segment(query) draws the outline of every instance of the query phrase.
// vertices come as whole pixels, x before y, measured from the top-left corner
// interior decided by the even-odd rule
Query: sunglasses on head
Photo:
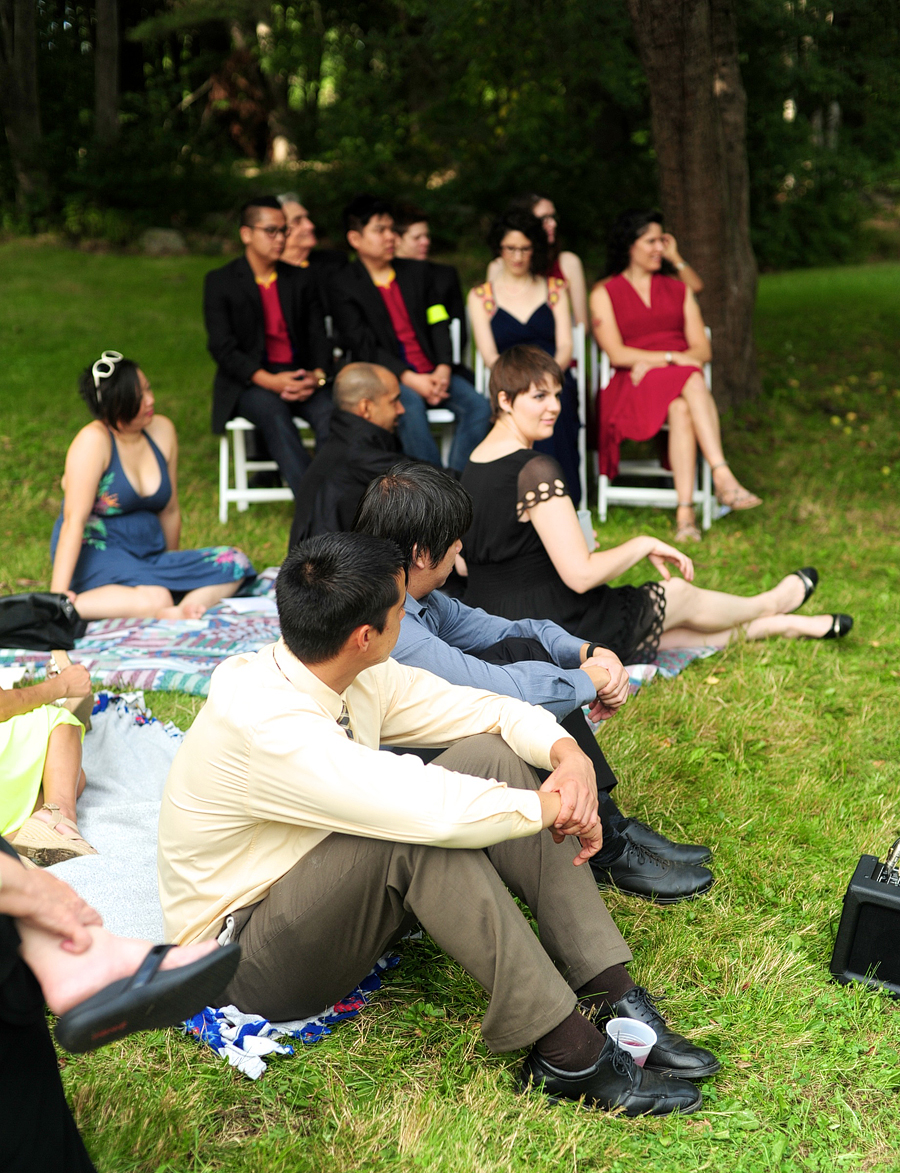
[[[91,369],[95,390],[99,390],[100,380],[110,377],[114,373],[116,365],[123,360],[124,356],[120,352],[111,351],[104,351],[101,356],[93,365]]]

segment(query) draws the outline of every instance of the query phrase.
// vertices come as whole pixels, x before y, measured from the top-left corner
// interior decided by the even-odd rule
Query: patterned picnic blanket
[[[206,697],[212,672],[218,664],[229,656],[253,652],[279,639],[280,631],[274,599],[274,584],[279,567],[270,567],[257,577],[248,593],[217,605],[197,620],[108,620],[92,622],[70,655],[72,661],[86,665],[95,684],[116,691],[179,691]],[[633,692],[659,674],[667,678],[678,675],[693,659],[712,654],[712,649],[699,648],[660,653],[652,664],[627,666]],[[0,671],[12,668],[37,679],[44,676],[50,654],[13,649],[0,649]]]

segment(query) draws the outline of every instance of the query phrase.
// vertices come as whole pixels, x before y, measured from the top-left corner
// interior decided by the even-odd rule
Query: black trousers
[[[304,474],[310,466],[312,458],[304,447],[294,423],[294,416],[305,420],[313,429],[317,446],[321,446],[328,436],[333,406],[331,394],[326,387],[319,388],[306,401],[289,403],[270,390],[254,385],[241,392],[234,414],[244,416],[256,427],[261,435],[265,451],[278,465],[281,475],[296,497]],[[282,366],[272,366],[274,372],[290,369]]]
[[[598,791],[598,806],[603,832],[603,846],[592,862],[606,867],[620,856],[626,845],[623,833],[627,820],[612,798],[610,792],[619,783],[583,716],[581,708],[577,708],[560,722],[561,726],[572,735],[579,747],[590,759],[594,767]],[[488,663],[511,664],[527,660],[553,662],[551,656],[539,641],[524,637],[509,637],[473,655]]]
[[[42,992],[34,975],[18,955],[20,938],[13,918],[0,914],[0,1139],[0,1164],[6,1173],[97,1173],[79,1134],[66,1100],[46,1019]],[[0,837],[0,851],[17,859],[15,851]]]

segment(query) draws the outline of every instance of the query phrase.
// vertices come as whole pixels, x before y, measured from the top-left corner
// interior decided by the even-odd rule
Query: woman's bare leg
[[[676,627],[666,630],[660,638],[659,650],[672,650],[691,647],[704,647],[723,648],[742,631],[747,640],[757,640],[775,636],[786,638],[822,638],[833,625],[833,616],[829,614],[812,616],[788,614],[779,614],[760,618],[742,625],[718,631],[700,631],[686,627]]]
[[[178,605],[167,609],[167,613],[159,617],[184,618],[199,618],[207,609],[223,599],[233,596],[241,585],[243,579],[238,579],[228,583],[211,585],[197,588],[187,593]]]
[[[75,600],[75,608],[83,619],[89,620],[123,618],[156,618],[162,610],[173,606],[173,599],[168,589],[156,586],[141,586],[133,587],[111,584],[78,594]]]
[[[801,605],[805,594],[805,586],[800,577],[793,573],[788,575],[772,589],[754,596],[745,597],[699,588],[679,578],[673,578],[662,584],[666,598],[665,632],[675,628],[685,627],[697,632],[713,633],[728,630],[766,617],[788,614]]]
[[[20,954],[37,978],[49,1007],[56,1014],[62,1014],[110,983],[134,973],[151,947],[151,942],[114,936],[102,927],[88,926],[93,943],[85,952],[76,954],[63,950],[60,936],[17,919],[16,926],[21,939]],[[172,969],[195,961],[219,947],[216,941],[208,941],[171,950],[162,961],[161,969]]]
[[[730,470],[722,447],[719,414],[715,401],[700,371],[690,377],[682,390],[682,395],[690,410],[693,426],[700,448],[711,467],[714,485],[718,495],[727,497],[739,493],[750,496]]]
[[[82,749],[80,732],[74,725],[66,724],[57,726],[50,734],[42,778],[42,785],[37,798],[34,815],[51,825],[55,820],[51,813],[40,809],[44,803],[57,805],[62,817],[77,824],[76,811],[76,800],[83,790],[85,783],[85,777],[82,768]],[[74,839],[78,834],[60,822],[57,827],[60,836]]]
[[[668,449],[669,461],[679,504],[676,511],[676,525],[680,527],[694,524],[693,492],[696,474],[696,455],[697,441],[688,404],[681,396],[670,402],[668,413],[669,434]]]

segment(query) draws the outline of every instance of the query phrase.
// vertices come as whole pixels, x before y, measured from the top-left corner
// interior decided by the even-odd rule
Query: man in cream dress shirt
[[[361,534],[330,534],[297,545],[283,565],[276,585],[282,640],[256,654],[233,657],[215,670],[208,699],[175,757],[162,801],[159,835],[160,890],[167,937],[181,943],[215,937],[241,940],[242,962],[221,1000],[277,1021],[315,1014],[345,995],[392,944],[419,923],[491,996],[482,1029],[487,1045],[496,1053],[531,1046],[523,1082],[633,1114],[694,1110],[702,1100],[694,1085],[674,1076],[689,1058],[687,1075],[705,1074],[714,1057],[668,1031],[676,1047],[660,1050],[655,1068],[639,1068],[578,1009],[612,1013],[617,998],[635,987],[623,965],[632,958],[584,864],[600,846],[596,788],[588,759],[548,712],[507,697],[453,685],[389,659],[402,619],[406,580],[403,556],[394,544]],[[380,745],[450,746],[428,766],[415,756],[379,753]],[[533,909],[542,938],[538,940],[507,889]],[[552,771],[541,787],[532,766]]]

